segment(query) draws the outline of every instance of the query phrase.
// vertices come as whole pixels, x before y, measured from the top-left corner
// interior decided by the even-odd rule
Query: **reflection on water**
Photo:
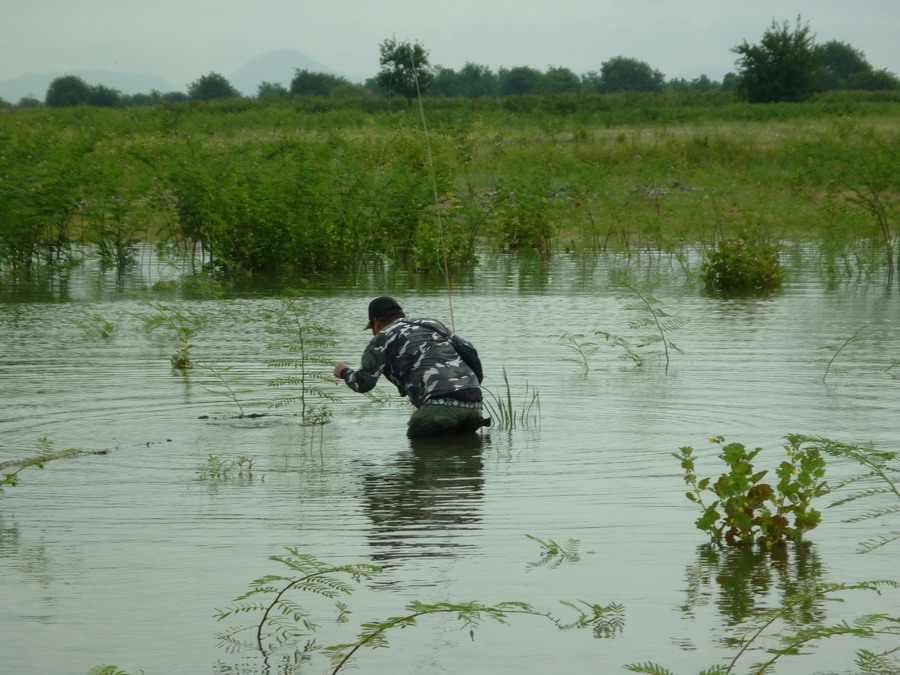
[[[719,548],[711,544],[699,546],[696,561],[686,569],[688,585],[686,589],[687,601],[682,607],[685,616],[693,617],[695,608],[707,604],[712,599],[720,614],[730,626],[739,624],[762,610],[790,606],[783,616],[789,624],[796,627],[825,619],[824,600],[797,603],[789,602],[798,593],[812,588],[824,578],[826,568],[819,558],[815,545],[805,544],[776,546],[770,552],[748,547]]]
[[[373,524],[367,535],[373,551],[372,559],[386,567],[386,561],[415,557],[441,557],[457,555],[473,547],[464,531],[478,530],[481,518],[480,507],[484,482],[482,453],[487,438],[479,433],[457,437],[409,439],[410,449],[400,454],[393,463],[378,472],[363,476],[364,511]]]

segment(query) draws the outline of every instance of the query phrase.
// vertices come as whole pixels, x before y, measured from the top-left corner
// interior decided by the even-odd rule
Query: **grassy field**
[[[900,95],[859,93],[829,96],[804,104],[749,105],[722,94],[523,97],[475,100],[429,99],[412,108],[384,99],[344,100],[298,98],[267,102],[241,100],[121,109],[86,108],[17,110],[0,112],[0,270],[17,273],[68,263],[82,246],[94,247],[110,265],[127,266],[136,241],[155,241],[175,251],[202,251],[220,272],[253,274],[278,268],[337,269],[363,257],[381,258],[414,270],[434,269],[446,253],[449,266],[474,266],[476,249],[525,250],[547,255],[559,246],[572,250],[710,247],[722,238],[743,234],[765,242],[804,241],[816,243],[826,256],[893,266],[900,188]]]

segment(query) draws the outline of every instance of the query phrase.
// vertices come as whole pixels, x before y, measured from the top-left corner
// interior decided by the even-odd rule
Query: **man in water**
[[[491,422],[482,417],[481,364],[476,351],[471,344],[453,333],[442,322],[432,319],[408,319],[395,298],[380,296],[369,303],[366,330],[372,330],[373,337],[363,353],[360,368],[354,371],[344,363],[335,364],[334,376],[344,380],[348,387],[354,391],[364,393],[373,389],[382,374],[397,387],[401,396],[407,396],[416,409],[408,423],[407,436],[414,437],[471,433]]]

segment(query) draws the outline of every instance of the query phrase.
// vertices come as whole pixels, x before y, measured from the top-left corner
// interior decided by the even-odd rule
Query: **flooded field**
[[[259,613],[215,620],[257,578],[291,572],[270,558],[295,550],[334,565],[375,564],[383,569],[344,599],[352,612],[347,623],[337,623],[330,602],[296,595],[320,627],[312,637],[322,646],[351,642],[363,623],[406,615],[408,603],[521,602],[571,621],[574,615],[564,602],[624,606],[624,626],[597,638],[590,629],[562,631],[538,616],[509,616],[507,626],[487,620],[471,636],[452,613],[421,617],[416,626],[386,634],[391,648],[357,652],[358,673],[623,673],[625,664],[655,662],[683,675],[732,659],[736,627],[807,583],[897,579],[897,543],[860,555],[857,543],[891,530],[889,519],[844,523],[866,505],[825,508],[841,495],[820,499],[823,523],[809,534],[810,548],[767,555],[716,551],[693,523],[700,512],[686,498],[677,448],[694,446],[703,476],[721,472],[711,435],[762,448],[758,467],[778,466],[786,433],[800,433],[897,450],[900,365],[900,301],[880,284],[824,279],[810,263],[791,266],[783,291],[768,297],[726,299],[705,293],[679,263],[665,256],[606,255],[594,258],[557,257],[543,262],[506,257],[486,259],[475,274],[454,281],[453,293],[403,276],[371,275],[312,283],[306,291],[231,289],[217,297],[173,289],[150,292],[154,282],[179,279],[174,271],[149,259],[122,280],[87,265],[59,283],[0,288],[0,375],[4,390],[0,435],[0,463],[34,455],[42,437],[59,449],[109,452],[51,461],[43,469],[29,468],[0,497],[0,619],[2,672],[79,675],[102,663],[149,675],[224,673],[325,673],[326,657],[299,655],[308,638],[299,638],[265,663],[253,649],[234,650],[220,644],[219,633],[259,619]],[[266,416],[242,418],[209,367],[226,368],[241,403],[273,401],[272,319],[287,296],[300,300],[307,320],[331,329],[334,344],[320,350],[328,359],[356,364],[369,336],[363,330],[367,300],[384,292],[398,297],[409,315],[440,318],[479,348],[490,392],[506,396],[504,372],[517,409],[537,392],[541,415],[511,429],[492,427],[462,447],[414,445],[403,435],[410,408],[385,381],[376,400],[323,381],[316,386],[339,397],[325,426],[303,425],[295,405],[246,409]],[[640,342],[647,329],[632,329],[634,288],[653,295],[668,314],[689,320],[669,337],[682,351],[639,367],[593,331],[602,330]],[[878,645],[836,638],[779,661],[776,673],[854,673],[853,651]],[[832,623],[870,613],[899,614],[900,593],[886,590],[807,608],[804,620]],[[178,341],[166,325],[148,331],[148,317],[161,309],[198,318],[190,338],[191,371],[175,372],[169,363]],[[859,466],[830,462],[829,480],[851,477]],[[571,544],[570,555],[552,556],[537,541]],[[858,330],[860,336],[826,369],[835,347]],[[765,656],[757,651],[741,660],[741,673]],[[233,468],[216,472],[211,456]]]

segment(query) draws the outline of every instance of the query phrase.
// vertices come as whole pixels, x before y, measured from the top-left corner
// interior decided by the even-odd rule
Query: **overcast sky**
[[[429,51],[431,64],[459,68],[469,61],[496,68],[526,65],[545,70],[550,66],[566,66],[579,75],[598,69],[604,60],[621,55],[645,61],[668,77],[691,78],[703,73],[716,80],[735,68],[732,48],[745,40],[755,44],[773,20],[794,22],[798,15],[809,24],[819,43],[836,38],[864,52],[872,66],[900,74],[900,0],[22,0],[0,0],[0,81],[31,73],[91,69],[158,74],[180,90],[209,71],[228,75],[251,60],[274,50],[294,49],[354,80],[374,75],[378,69],[378,44],[388,37],[422,42]]]

